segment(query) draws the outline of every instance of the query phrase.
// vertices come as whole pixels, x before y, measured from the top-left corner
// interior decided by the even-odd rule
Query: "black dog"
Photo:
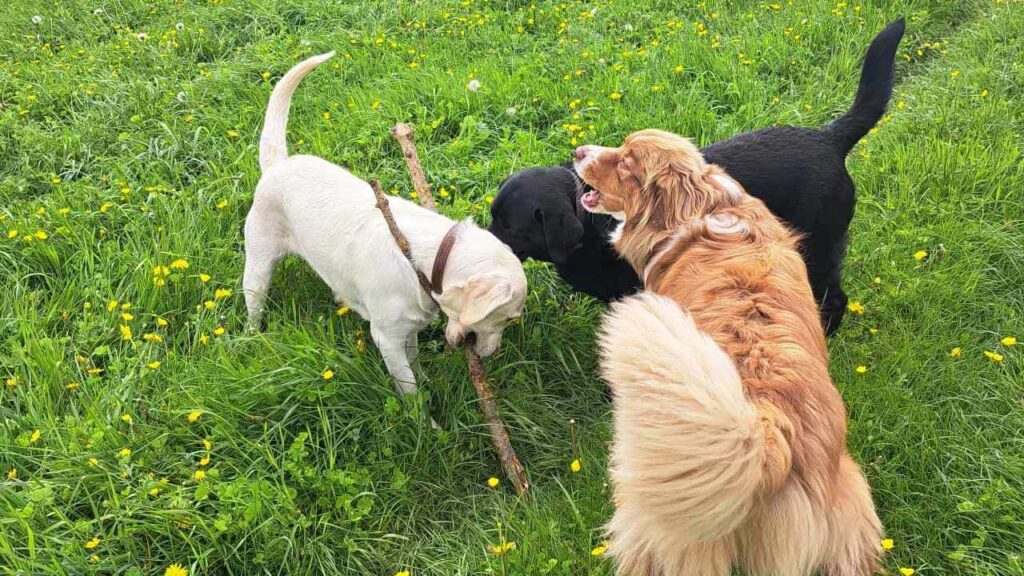
[[[846,310],[847,299],[839,279],[855,203],[855,189],[844,162],[849,151],[881,119],[891,98],[895,52],[905,30],[902,18],[888,25],[872,42],[865,57],[855,101],[847,113],[820,130],[788,126],[768,128],[739,135],[701,150],[706,160],[722,167],[752,195],[764,201],[770,210],[804,236],[802,249],[814,295],[820,304],[823,327],[830,336],[838,327]],[[554,262],[559,275],[577,290],[608,302],[638,289],[641,284],[634,270],[619,257],[607,240],[608,234],[618,224],[609,216],[588,213],[578,205],[585,186],[568,164],[558,167],[531,168],[513,175],[503,182],[491,207],[492,221],[490,231],[511,247],[518,257]]]

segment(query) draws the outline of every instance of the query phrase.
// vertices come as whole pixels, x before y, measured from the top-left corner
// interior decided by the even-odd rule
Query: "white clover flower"
[[[183,31],[185,27],[184,23],[182,22],[177,22],[175,25],[175,29],[178,31]]]
[[[625,31],[630,32],[634,30],[634,28],[632,24],[627,23],[627,24],[624,25],[624,30],[627,30]]]
[[[37,25],[41,23],[43,21],[43,17],[40,15],[33,15],[31,19],[32,23]]]
[[[302,46],[308,46],[311,44],[309,40],[307,39],[303,39],[298,43]]]
[[[99,15],[103,14],[105,12],[104,8],[100,7],[98,7],[93,10],[93,14],[98,16]]]
[[[481,83],[477,79],[473,79],[466,86],[469,91],[474,92],[478,91],[481,87]]]
[[[506,109],[506,114],[511,117],[511,116],[515,116],[517,113],[517,111],[515,107],[510,107]]]
[[[145,41],[149,38],[148,34],[144,32],[141,32],[136,35],[138,41]]]
[[[177,101],[182,103],[186,102],[187,98],[187,94],[183,91],[181,91],[177,93],[176,98]]]

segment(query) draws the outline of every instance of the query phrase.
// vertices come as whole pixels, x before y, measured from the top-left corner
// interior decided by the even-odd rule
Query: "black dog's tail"
[[[884,115],[892,93],[894,70],[894,59],[898,45],[905,31],[905,20],[901,18],[890,24],[876,36],[869,47],[864,59],[860,81],[853,106],[842,116],[822,129],[831,136],[834,142],[845,157],[853,147]]]

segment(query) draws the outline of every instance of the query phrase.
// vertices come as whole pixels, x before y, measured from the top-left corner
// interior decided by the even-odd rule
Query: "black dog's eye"
[[[534,215],[534,219],[539,222],[543,222],[543,217],[540,209],[539,208],[535,210]]]

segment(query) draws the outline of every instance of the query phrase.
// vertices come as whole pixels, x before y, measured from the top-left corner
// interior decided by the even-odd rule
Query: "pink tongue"
[[[586,207],[591,208],[596,207],[598,203],[599,193],[596,191],[590,191],[581,196],[581,201]]]

